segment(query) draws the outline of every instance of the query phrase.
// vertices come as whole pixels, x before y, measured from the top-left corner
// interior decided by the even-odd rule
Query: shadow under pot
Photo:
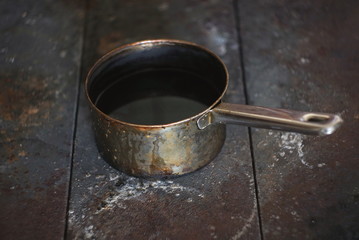
[[[342,123],[340,116],[324,113],[312,113],[227,103],[223,103],[222,99],[228,86],[228,72],[225,65],[215,54],[201,46],[188,42],[176,40],[149,40],[126,45],[112,51],[97,61],[88,74],[85,84],[85,91],[90,107],[97,146],[104,159],[114,167],[130,175],[141,177],[173,176],[192,172],[208,164],[220,151],[225,139],[225,124],[230,123],[256,127],[321,135],[332,134]]]

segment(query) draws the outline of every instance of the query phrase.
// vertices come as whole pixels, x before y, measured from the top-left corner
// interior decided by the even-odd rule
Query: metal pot
[[[223,103],[222,99],[228,86],[228,72],[223,62],[213,53],[201,46],[188,42],[176,40],[148,40],[123,46],[112,51],[97,61],[90,71],[85,81],[85,91],[90,107],[97,146],[104,159],[114,167],[130,175],[145,177],[180,175],[194,171],[204,166],[212,160],[220,151],[225,139],[225,123],[232,123],[255,127],[274,129],[311,134],[325,135],[334,132],[342,122],[340,116],[323,113],[312,113],[235,104]]]

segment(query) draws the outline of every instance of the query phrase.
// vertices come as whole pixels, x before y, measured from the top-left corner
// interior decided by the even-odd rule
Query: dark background
[[[241,0],[237,1],[209,0],[198,1],[140,0],[125,1],[111,0],[72,1],[38,0],[1,0],[0,8],[0,239],[282,239],[359,239],[359,53],[359,2],[352,0],[345,1],[321,0],[314,1],[264,0]],[[341,114],[346,123],[332,136],[320,137],[228,125],[225,145],[218,157],[206,167],[192,174],[166,181],[149,181],[129,177],[109,167],[100,157],[94,142],[88,110],[82,90],[82,82],[88,69],[99,57],[117,46],[135,41],[156,38],[171,38],[192,41],[207,47],[219,55],[227,65],[230,73],[230,85],[225,100],[230,102]]]

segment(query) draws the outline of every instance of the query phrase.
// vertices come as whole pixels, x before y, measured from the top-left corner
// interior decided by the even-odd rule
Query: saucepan
[[[176,176],[192,172],[208,164],[220,151],[225,140],[226,124],[233,124],[295,132],[306,134],[327,135],[333,133],[342,123],[340,116],[326,113],[305,112],[228,103],[221,101],[228,86],[229,77],[227,69],[221,59],[209,50],[194,43],[178,40],[159,39],[142,41],[122,46],[110,52],[98,60],[88,73],[85,83],[85,93],[89,103],[97,147],[103,158],[115,168],[133,176],[146,177]]]

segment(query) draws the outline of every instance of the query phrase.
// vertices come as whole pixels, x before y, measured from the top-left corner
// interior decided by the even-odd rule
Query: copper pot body
[[[98,148],[104,159],[114,167],[130,175],[145,177],[152,177],[174,175],[180,175],[194,171],[204,166],[212,160],[220,151],[225,138],[225,125],[221,124],[212,125],[204,131],[198,129],[197,123],[197,119],[191,119],[187,121],[169,126],[157,127],[142,127],[130,126],[113,121],[92,109],[92,116],[94,120],[94,128],[95,136]]]
[[[89,102],[97,146],[104,159],[115,168],[133,176],[148,177],[182,175],[196,170],[206,165],[219,153],[225,139],[225,124],[213,124],[204,130],[199,130],[197,122],[202,115],[214,106],[219,103],[227,87],[228,76],[226,68],[219,58],[207,50],[195,44],[176,40],[150,40],[127,45],[114,50],[100,59],[89,72],[85,85],[85,91]],[[123,76],[127,76],[144,69],[163,68],[169,69],[177,68],[203,75],[209,65],[216,68],[215,74],[222,79],[214,79],[210,84],[214,85],[214,81],[219,82],[217,87],[218,91],[212,96],[205,96],[208,107],[198,114],[176,122],[157,125],[145,125],[126,122],[110,117],[104,107],[99,106],[97,98],[106,92],[106,88]],[[202,91],[206,91],[206,87],[196,83],[198,89],[203,87]],[[199,63],[202,67],[196,67]]]

